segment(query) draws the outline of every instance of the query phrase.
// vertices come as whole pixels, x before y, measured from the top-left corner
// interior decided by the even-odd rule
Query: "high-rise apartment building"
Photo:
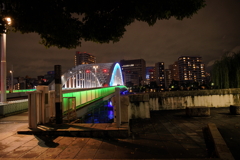
[[[146,64],[145,60],[141,59],[136,59],[132,60],[122,60],[120,61],[120,65],[122,69],[125,86],[128,83],[132,83],[134,85],[138,85],[136,86],[143,85],[145,83],[146,79]]]
[[[165,88],[165,82],[164,67],[164,62],[157,62],[159,63],[155,63],[155,72],[156,82],[158,86],[159,86],[161,90],[164,90]]]
[[[146,84],[150,84],[150,82],[156,81],[155,74],[155,67],[153,66],[149,66],[147,67],[146,68]]]
[[[77,51],[75,54],[75,66],[83,64],[92,64],[96,63],[96,57],[90,54],[85,52],[81,52]]]
[[[182,56],[178,58],[179,76],[180,83],[189,82],[201,82],[205,81],[205,67],[203,63],[202,62],[202,57],[184,56]]]
[[[172,81],[172,74],[170,69],[166,69],[164,70],[165,80],[165,89],[168,89]]]
[[[172,80],[177,81],[179,81],[179,72],[178,61],[174,62],[174,64],[170,65],[169,64],[169,68],[171,71],[171,76]]]

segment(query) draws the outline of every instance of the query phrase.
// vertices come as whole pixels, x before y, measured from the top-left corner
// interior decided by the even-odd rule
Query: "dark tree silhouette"
[[[219,60],[215,61],[215,62],[211,71],[211,77],[212,81],[214,84],[215,88],[225,89],[228,88],[240,88],[240,52],[236,53],[231,52],[224,54]]]
[[[205,0],[133,0],[129,1],[121,0],[72,0],[1,0],[1,12],[0,19],[1,23],[0,30],[2,34],[5,30],[4,25],[5,21],[2,19],[7,16],[12,17],[12,29],[15,31],[19,31],[23,33],[29,33],[34,32],[39,34],[41,38],[41,43],[47,47],[56,46],[59,48],[75,48],[81,44],[81,41],[91,41],[101,43],[118,42],[126,30],[125,27],[129,25],[136,20],[146,22],[150,25],[154,25],[157,20],[167,19],[174,17],[179,20],[185,18],[189,18],[200,9],[205,6]]]

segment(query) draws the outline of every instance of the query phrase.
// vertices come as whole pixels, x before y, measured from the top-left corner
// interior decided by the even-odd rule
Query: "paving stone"
[[[67,159],[74,158],[81,150],[85,145],[88,142],[89,138],[86,138],[74,137],[74,139],[72,143],[62,152],[55,158],[60,159]]]
[[[14,157],[17,158],[25,158],[23,160],[27,160],[35,158],[39,159],[43,158],[64,159],[141,159],[165,159],[169,160],[184,159],[204,159],[209,157],[206,149],[205,140],[201,129],[206,126],[209,122],[215,123],[229,148],[233,154],[235,159],[240,159],[239,149],[240,139],[240,127],[239,116],[229,114],[229,108],[220,108],[212,109],[211,107],[211,116],[207,118],[205,117],[198,117],[190,118],[185,115],[185,110],[176,110],[151,112],[151,119],[144,119],[130,120],[131,131],[135,133],[130,137],[122,139],[123,138],[112,138],[108,137],[98,138],[74,137],[74,134],[79,135],[73,132],[72,136],[42,135],[37,135],[15,134],[20,129],[27,129],[28,123],[10,123],[6,124],[0,123],[0,155],[1,159],[6,160]],[[88,124],[64,125],[60,127],[63,130],[69,129],[84,130],[88,129],[90,130],[96,125],[91,123]],[[120,129],[116,129],[116,124],[109,124],[106,129],[113,131],[120,131]],[[104,124],[96,128],[96,130],[106,128]]]
[[[106,141],[102,142],[94,157],[96,159],[112,159],[110,158],[114,157],[115,151],[116,153],[117,146],[116,146],[113,144],[109,143],[109,141]]]
[[[19,147],[8,153],[4,156],[2,157],[5,158],[19,158],[20,157],[25,153],[32,149],[32,147],[22,146],[20,147]]]
[[[49,148],[47,146],[45,147],[39,145],[35,147],[34,147],[29,151],[24,153],[21,157],[22,158],[33,158],[31,159],[36,158],[37,158]]]
[[[75,159],[94,159],[94,157],[98,149],[87,149],[83,148],[75,157]]]

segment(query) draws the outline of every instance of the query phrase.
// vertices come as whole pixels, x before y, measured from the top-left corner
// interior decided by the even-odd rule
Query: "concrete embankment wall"
[[[26,99],[22,100],[10,101],[8,103],[0,104],[0,116],[5,116],[16,113],[17,112],[24,111],[28,110],[28,100]]]
[[[240,104],[240,88],[235,88],[233,89],[223,89],[205,90],[183,91],[176,91],[152,93],[149,93],[149,102],[150,110],[165,110],[180,109],[184,109],[187,107],[201,106],[212,107],[228,107],[232,105]]]
[[[150,118],[150,112],[151,110],[155,111],[160,110],[167,110],[184,109],[187,107],[203,106],[210,107],[228,107],[231,105],[240,105],[240,88],[234,89],[223,89],[205,90],[183,91],[170,91],[166,92],[146,93],[130,95],[122,96],[121,99],[121,108],[128,108],[128,111],[125,109],[122,110],[122,115],[128,114],[129,119],[138,118]]]
[[[127,96],[129,95],[122,96],[120,97],[121,115],[121,122],[129,122],[129,119],[143,118],[150,118],[149,98],[149,95],[147,94],[140,94],[142,95]],[[113,106],[115,106],[117,102],[116,101],[116,97],[112,97],[111,99]]]

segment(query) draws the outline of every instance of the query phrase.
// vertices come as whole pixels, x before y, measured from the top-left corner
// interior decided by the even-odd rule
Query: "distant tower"
[[[158,86],[159,86],[161,90],[164,90],[165,88],[165,81],[164,66],[164,62],[159,62],[155,64],[155,72],[156,82]]]
[[[155,66],[149,66],[147,67],[146,68],[146,84],[148,84],[149,86],[150,82],[152,82],[156,81],[155,72]]]
[[[202,62],[202,57],[183,56],[182,56],[178,58],[179,74],[179,79],[181,83],[186,82],[201,82],[205,81],[205,67],[203,63]]]
[[[168,89],[172,81],[172,74],[170,69],[165,69],[164,71],[165,75],[164,73],[165,77],[165,89]]]
[[[134,59],[132,60],[121,60],[120,62],[120,66],[121,66],[124,77],[124,80],[125,84],[130,82],[137,86],[143,85],[146,81],[146,64],[145,60],[141,59]]]
[[[174,62],[174,64],[170,65],[169,64],[169,68],[171,71],[171,76],[172,80],[177,81],[179,81],[179,72],[178,61]]]
[[[75,55],[75,66],[83,64],[92,64],[96,63],[96,57],[90,54],[85,52],[81,52],[77,51]]]

